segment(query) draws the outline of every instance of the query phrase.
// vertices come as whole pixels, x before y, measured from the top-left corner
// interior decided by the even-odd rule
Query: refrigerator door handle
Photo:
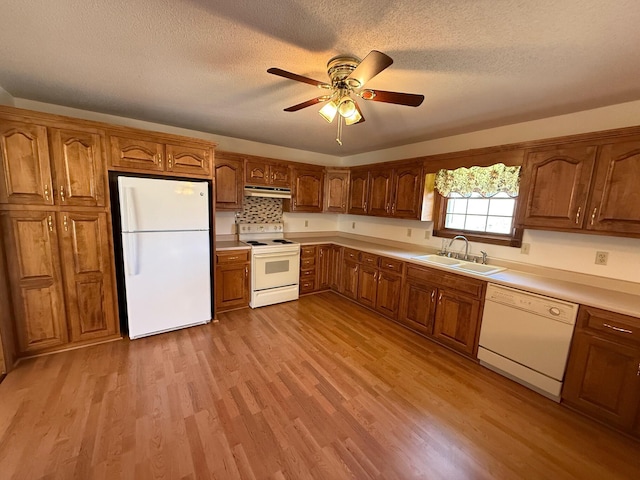
[[[137,230],[137,223],[134,192],[134,187],[123,187],[124,191],[123,203],[122,208],[124,212],[122,216],[123,222],[122,230],[126,232],[131,232]]]
[[[138,275],[138,256],[137,233],[129,233],[124,235],[126,239],[125,262],[125,274],[128,276],[133,276]]]

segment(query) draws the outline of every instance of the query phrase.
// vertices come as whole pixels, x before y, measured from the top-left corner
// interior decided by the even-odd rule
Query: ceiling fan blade
[[[346,82],[355,88],[361,88],[365,83],[391,65],[394,61],[390,57],[383,53],[375,50],[372,50],[362,61],[351,74],[347,77]],[[354,85],[354,80],[357,81],[358,85]]]
[[[326,101],[331,97],[329,96],[321,96],[293,106],[284,109],[284,111],[290,112],[294,112],[313,105]]]
[[[296,74],[277,68],[269,68],[266,72],[289,79],[309,84],[323,88],[330,88],[330,85],[313,79]]]
[[[424,99],[424,95],[385,91],[368,89],[359,93],[362,99],[395,104],[416,107],[422,104]]]

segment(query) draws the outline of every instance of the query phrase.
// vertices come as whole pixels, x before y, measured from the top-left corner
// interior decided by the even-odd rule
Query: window
[[[435,187],[439,194],[439,211],[434,227],[434,235],[448,237],[464,234],[469,240],[515,246],[521,246],[522,231],[514,229],[514,219],[519,188],[519,180],[520,166],[508,167],[503,164],[496,164],[488,167],[459,168],[455,170],[440,170],[435,177]]]

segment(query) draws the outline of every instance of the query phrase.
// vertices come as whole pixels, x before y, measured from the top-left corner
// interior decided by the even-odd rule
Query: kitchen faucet
[[[468,260],[468,254],[469,244],[468,240],[465,236],[461,235],[456,235],[458,236],[453,237],[451,241],[449,243],[447,249],[451,247],[452,243],[457,239],[464,240],[465,242],[465,254],[463,258],[463,260]]]

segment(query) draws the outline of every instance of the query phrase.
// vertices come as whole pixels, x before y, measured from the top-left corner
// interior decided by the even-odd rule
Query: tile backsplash
[[[243,210],[236,214],[236,223],[281,223],[283,214],[283,200],[279,198],[249,197],[244,197]]]

